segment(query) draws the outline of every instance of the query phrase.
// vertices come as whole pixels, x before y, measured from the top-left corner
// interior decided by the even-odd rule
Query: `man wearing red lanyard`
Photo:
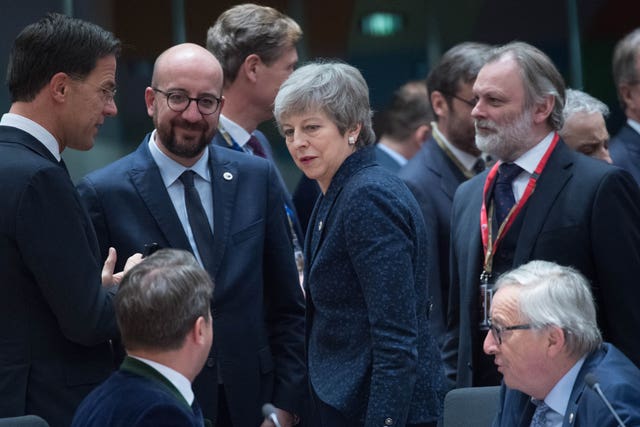
[[[496,49],[478,75],[473,90],[478,101],[471,113],[475,121],[477,147],[499,160],[491,170],[477,176],[459,187],[454,199],[452,217],[450,301],[448,311],[448,331],[443,351],[448,375],[459,387],[499,384],[500,378],[491,359],[482,353],[482,338],[487,332],[493,284],[500,274],[535,258],[575,267],[590,280],[598,309],[598,322],[606,340],[613,343],[640,366],[640,339],[626,332],[640,330],[640,311],[636,309],[640,298],[640,288],[637,281],[640,276],[640,192],[629,173],[571,151],[555,132],[562,127],[562,112],[565,96],[564,81],[550,59],[538,49],[525,43],[515,42]],[[522,331],[514,330],[508,334],[517,334]]]

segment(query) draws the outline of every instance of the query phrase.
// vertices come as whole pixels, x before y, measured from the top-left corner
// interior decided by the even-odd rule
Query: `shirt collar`
[[[252,135],[242,127],[228,118],[221,114],[219,121],[222,127],[236,143],[242,147],[247,143],[251,136]]]
[[[531,175],[535,170],[554,138],[555,132],[552,131],[543,139],[537,144],[522,155],[513,162],[515,163]]]
[[[377,146],[380,150],[384,151],[387,154],[401,166],[405,165],[408,161],[406,158],[394,150],[381,143],[378,143]]]
[[[640,134],[640,123],[632,119],[628,118],[627,120],[627,124],[638,133]]]
[[[585,361],[586,356],[583,356],[556,384],[544,399],[544,402],[552,409],[564,417],[577,376]]]
[[[191,167],[187,168],[169,157],[158,148],[156,141],[156,132],[155,128],[149,139],[148,146],[151,154],[159,169],[165,187],[168,187],[176,181],[184,171],[188,169],[192,170],[203,179],[208,182],[211,182],[210,171],[208,166],[209,152],[208,148],[204,150],[204,152],[200,159]]]
[[[57,160],[59,162],[61,159],[59,144],[53,135],[47,130],[39,124],[32,120],[20,115],[12,113],[5,113],[0,121],[0,125],[14,127],[28,133],[45,146]]]
[[[157,362],[140,357],[130,355],[128,356],[138,360],[152,367],[167,379],[181,394],[189,405],[192,405],[194,398],[194,394],[191,387],[191,383],[185,376],[171,368]]]
[[[479,158],[461,150],[450,143],[446,137],[440,132],[436,122],[431,123],[432,128],[432,132],[436,134],[449,150],[456,158],[466,169],[471,171]]]

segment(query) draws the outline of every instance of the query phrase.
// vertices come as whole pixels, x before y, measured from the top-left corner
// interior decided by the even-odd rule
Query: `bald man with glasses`
[[[216,339],[202,371],[195,379],[193,388],[204,415],[218,426],[258,426],[262,421],[261,406],[268,402],[276,406],[282,427],[291,425],[294,415],[301,413],[301,399],[306,383],[303,359],[304,303],[284,209],[284,195],[273,164],[267,160],[211,144],[224,103],[222,67],[212,53],[194,44],[181,44],[168,49],[156,61],[151,84],[144,93],[148,113],[155,127],[135,152],[85,177],[79,185],[80,194],[91,215],[102,251],[113,245],[122,255],[144,250],[145,244],[189,250],[208,272],[216,285],[212,303],[213,320],[216,326]]]

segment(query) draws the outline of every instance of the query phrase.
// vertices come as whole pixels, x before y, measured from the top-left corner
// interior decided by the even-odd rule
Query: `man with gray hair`
[[[640,311],[636,309],[640,296],[637,280],[640,275],[640,190],[627,172],[570,150],[556,133],[562,127],[565,92],[562,77],[548,57],[538,49],[525,43],[515,42],[495,49],[477,77],[473,91],[478,100],[472,112],[476,126],[476,141],[479,148],[498,159],[494,167],[460,186],[454,198],[452,217],[451,284],[448,317],[448,328],[444,351],[448,374],[460,386],[499,384],[500,377],[492,362],[482,351],[482,338],[490,328],[489,319],[494,282],[499,275],[533,259],[541,259],[575,267],[589,279],[599,309],[598,324],[605,338],[623,351],[635,364],[640,364],[640,340],[625,331],[640,329]],[[623,331],[621,324],[629,325]]]
[[[627,35],[616,45],[613,57],[613,77],[621,107],[627,118],[627,122],[611,140],[610,153],[614,164],[629,171],[633,176],[636,182],[640,184],[640,51],[640,27]]]
[[[640,370],[612,344],[603,343],[596,319],[596,310],[587,280],[575,269],[544,261],[532,261],[501,276],[497,282],[489,320],[490,329],[484,340],[484,351],[495,358],[495,363],[504,377],[500,398],[500,407],[493,427],[565,425],[602,427],[619,425],[612,411],[627,425],[640,425]],[[611,401],[611,410],[595,389],[596,382],[602,393]]]
[[[473,83],[489,52],[489,46],[483,44],[466,42],[455,46],[446,52],[427,77],[428,97],[437,121],[432,123],[432,134],[419,151],[399,172],[399,176],[407,185],[419,203],[426,223],[429,245],[433,248],[430,252],[430,281],[433,285],[430,290],[431,309],[430,320],[434,335],[441,345],[444,337],[449,284],[449,244],[451,207],[455,191],[460,184],[484,169],[484,163],[475,144],[475,131],[471,114],[475,101],[472,91]]]
[[[566,89],[566,100],[563,112],[564,124],[558,132],[563,141],[572,149],[591,157],[602,160],[610,164],[612,163],[608,148],[609,136],[604,119],[610,114],[607,105],[583,91],[571,89]]]
[[[210,301],[213,293],[213,285],[208,274],[198,263],[194,256],[186,251],[174,249],[163,249],[155,253],[133,268],[125,275],[115,299],[115,311],[123,342],[128,354],[119,370],[87,396],[76,412],[73,423],[74,427],[107,426],[111,427],[152,426],[188,426],[199,427],[204,425],[202,413],[190,385],[205,364],[212,343],[213,335]]]

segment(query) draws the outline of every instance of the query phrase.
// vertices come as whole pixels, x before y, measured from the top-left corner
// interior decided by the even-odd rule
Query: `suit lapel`
[[[214,247],[213,254],[214,258],[210,273],[212,278],[215,278],[223,258],[229,237],[229,232],[235,203],[237,195],[238,171],[236,163],[225,160],[222,149],[210,146],[210,163],[212,186],[212,191],[214,222]],[[216,295],[220,286],[216,286]]]
[[[130,178],[133,185],[155,220],[159,228],[166,239],[170,247],[192,251],[191,247],[162,180],[159,170],[149,151],[148,146],[149,134],[147,136],[137,150],[134,167],[129,172]]]
[[[530,259],[538,236],[547,218],[549,212],[561,191],[573,174],[573,162],[572,153],[560,139],[539,179],[533,194],[524,209],[523,225],[519,234],[514,257],[514,265],[518,265]]]

